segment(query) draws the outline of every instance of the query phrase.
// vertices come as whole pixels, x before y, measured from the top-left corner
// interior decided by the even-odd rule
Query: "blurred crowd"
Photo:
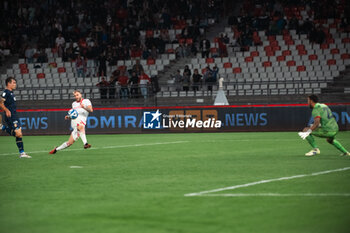
[[[151,57],[156,59],[158,55],[165,52],[165,44],[170,42],[168,30],[173,28],[182,30],[180,35],[175,39],[190,39],[197,42],[199,35],[199,29],[206,26],[208,17],[218,18],[222,4],[222,0],[181,0],[177,1],[165,0],[83,0],[26,0],[12,1],[6,0],[1,2],[1,17],[0,46],[11,50],[12,53],[18,53],[24,56],[41,56],[45,48],[53,48],[53,52],[58,54],[65,61],[75,60],[79,54],[84,58],[89,57],[98,60],[102,55],[113,65],[118,60],[128,59],[132,57],[140,57],[144,59]],[[159,30],[159,34],[155,36],[140,37],[140,31]],[[191,24],[186,24],[186,19],[191,19]]]
[[[228,19],[228,24],[233,28],[235,35],[231,42],[232,46],[236,46],[244,50],[249,46],[256,45],[261,45],[261,41],[256,36],[256,31],[265,31],[267,35],[282,35],[285,30],[295,30],[299,34],[307,34],[309,39],[313,42],[321,44],[325,42],[326,38],[326,34],[328,29],[323,26],[324,20],[331,19],[339,19],[340,23],[335,25],[339,31],[350,32],[350,2],[345,0],[277,0],[245,0],[239,16],[231,15]],[[306,13],[302,16],[300,12]]]

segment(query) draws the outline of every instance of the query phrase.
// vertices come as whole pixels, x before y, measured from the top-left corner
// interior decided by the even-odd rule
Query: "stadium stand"
[[[349,27],[344,17],[347,1],[336,2],[334,14],[317,10],[327,5],[325,1],[311,4],[306,4],[299,1],[280,1],[276,2],[244,1],[239,16],[231,15],[222,31],[215,34],[210,40],[210,52],[208,58],[203,58],[201,51],[201,40],[207,37],[211,24],[217,22],[221,1],[191,1],[192,8],[168,1],[153,1],[153,6],[148,2],[134,1],[132,5],[104,5],[98,2],[88,6],[84,4],[79,6],[65,5],[54,1],[53,5],[46,6],[40,0],[32,4],[42,9],[46,7],[58,17],[52,24],[49,39],[41,41],[45,29],[40,33],[35,48],[31,48],[27,42],[19,52],[24,56],[0,75],[2,82],[8,76],[15,76],[20,87],[16,93],[19,100],[62,100],[71,98],[70,94],[73,89],[83,89],[87,97],[93,99],[101,99],[99,88],[95,86],[103,75],[108,78],[117,70],[130,70],[138,59],[149,77],[158,77],[160,89],[150,85],[149,94],[157,93],[158,103],[170,101],[174,97],[184,100],[189,97],[189,103],[198,97],[210,97],[216,95],[218,88],[216,81],[220,77],[224,78],[223,90],[228,97],[252,96],[258,98],[265,96],[293,96],[313,93],[317,94],[325,93],[340,80],[343,72],[350,63],[350,42]],[[197,68],[204,77],[208,68],[218,67],[218,73],[214,80],[208,82],[202,78],[198,91],[179,91],[172,76],[178,68],[183,75],[185,64],[192,71]],[[74,31],[70,23],[63,24],[60,20],[67,21],[62,15],[73,11],[78,31]],[[85,66],[82,74],[76,69],[76,54],[82,55],[85,60]],[[56,44],[60,33],[67,42],[63,48]],[[105,9],[113,6],[117,8],[115,16]],[[134,22],[129,21],[136,13],[141,16]],[[210,8],[202,8],[209,2],[217,3]],[[158,15],[160,20],[150,17],[150,11]],[[91,30],[83,30],[82,24],[88,24]],[[96,9],[100,14],[94,18],[91,13]],[[11,15],[11,9],[5,11],[5,15]],[[34,19],[38,18],[38,13],[34,12]],[[33,27],[33,22],[29,20],[29,26]],[[106,63],[106,72],[102,67]],[[345,86],[343,93],[348,91]],[[30,5],[25,10],[31,10]],[[195,9],[201,12],[190,10]]]

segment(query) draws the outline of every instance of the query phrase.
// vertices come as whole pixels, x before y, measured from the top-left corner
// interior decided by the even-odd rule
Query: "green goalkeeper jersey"
[[[312,114],[313,118],[317,118],[318,117],[320,118],[321,128],[326,131],[337,131],[339,130],[338,125],[330,109],[327,105],[319,103],[316,103],[312,111]]]

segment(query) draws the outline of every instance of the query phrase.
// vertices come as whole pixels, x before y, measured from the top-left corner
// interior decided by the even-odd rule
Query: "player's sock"
[[[335,139],[334,139],[332,143],[331,144],[343,153],[344,153],[344,154],[348,152],[341,144],[340,142]]]
[[[22,138],[16,137],[16,143],[20,153],[23,153],[24,151],[23,143]]]
[[[84,145],[87,144],[87,141],[85,132],[80,132],[80,137],[82,140]]]
[[[318,148],[318,147],[315,141],[313,136],[312,135],[308,135],[310,136],[306,137],[306,139],[308,142],[312,147],[312,148],[316,149],[314,148]]]
[[[64,143],[55,149],[58,151],[59,151],[64,149],[70,146],[68,142],[64,142]]]

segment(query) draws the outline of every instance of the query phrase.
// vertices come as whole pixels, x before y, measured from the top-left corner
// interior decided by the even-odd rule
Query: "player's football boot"
[[[319,154],[320,154],[320,150],[317,148],[314,149],[309,152],[304,155],[306,156],[313,156]]]
[[[24,152],[23,151],[20,155],[20,158],[33,158],[27,154]]]
[[[345,153],[341,154],[341,156],[350,156],[350,152]]]
[[[55,154],[57,152],[56,148],[58,147],[55,147],[54,149],[49,152],[49,154]]]
[[[84,145],[84,149],[87,149],[91,147],[91,145],[87,143]]]

